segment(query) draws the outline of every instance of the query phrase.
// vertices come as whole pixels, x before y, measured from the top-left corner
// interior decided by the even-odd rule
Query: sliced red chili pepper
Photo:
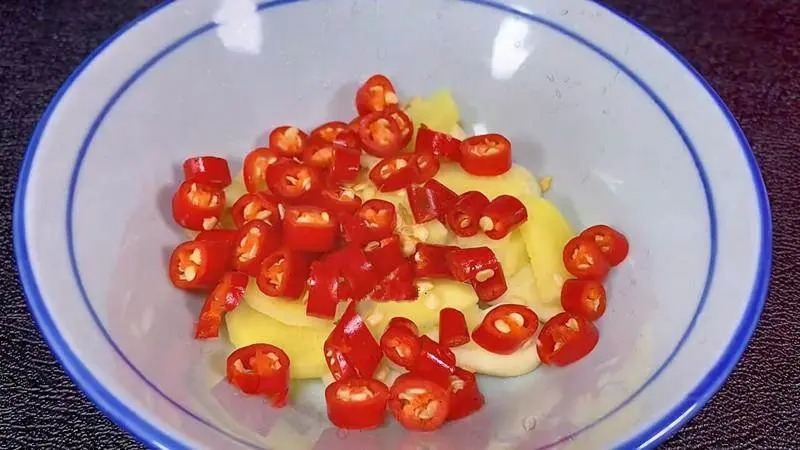
[[[231,184],[232,178],[227,160],[223,158],[211,156],[199,156],[186,159],[183,164],[183,168],[185,180],[193,180],[200,183],[222,188],[226,187]]]
[[[337,133],[332,142],[335,147],[340,148],[344,148],[358,152],[360,155],[361,149],[361,144],[357,128],[352,130],[352,126],[348,124],[346,129],[342,129]]]
[[[349,244],[327,257],[334,259],[339,267],[341,274],[348,286],[347,295],[354,300],[359,301],[361,300],[374,289],[380,279],[380,275],[377,269],[367,257],[365,253],[359,245],[353,244]]]
[[[269,138],[269,147],[277,151],[280,155],[288,157],[301,157],[308,142],[308,135],[297,127],[293,126],[280,126],[271,131]]]
[[[247,223],[240,229],[233,257],[233,267],[237,270],[254,277],[258,276],[263,261],[266,257],[279,248],[281,241],[280,233],[262,221],[256,220]]]
[[[246,223],[253,220],[259,220],[263,221],[273,228],[280,229],[279,203],[278,199],[264,192],[255,192],[246,194],[239,198],[232,207],[231,214],[233,221],[237,228],[241,228]]]
[[[402,245],[398,236],[394,235],[380,240],[367,242],[364,246],[364,250],[367,257],[376,268],[377,272],[381,278],[385,276],[402,264],[406,262],[406,258],[403,254]]]
[[[583,236],[579,236],[568,241],[563,250],[563,259],[566,270],[578,278],[585,279],[591,279],[599,281],[604,280],[610,270],[610,265],[601,249],[593,239]]]
[[[328,176],[330,182],[350,181],[355,180],[358,176],[360,169],[360,160],[361,156],[360,151],[351,148],[334,146],[333,158]]]
[[[448,347],[457,347],[465,344],[470,341],[470,335],[464,314],[459,310],[452,308],[444,308],[440,311],[439,334],[439,342]]]
[[[362,200],[352,189],[338,186],[327,188],[322,190],[316,203],[322,208],[339,215],[344,215],[349,216],[355,214],[362,204]]]
[[[380,347],[363,320],[356,310],[355,302],[351,302],[334,329],[324,343],[325,356],[330,370],[336,381],[354,376],[361,378],[370,378],[377,368],[382,356]],[[342,362],[346,363],[346,368],[342,367]]]
[[[597,344],[599,339],[598,331],[594,324],[586,318],[564,312],[553,317],[545,323],[536,341],[538,355],[543,363],[559,366],[565,366],[581,359],[592,351]]]
[[[360,123],[364,116],[360,115],[359,115],[354,118],[348,123],[348,128],[349,130],[355,132],[357,136],[360,128]]]
[[[325,391],[328,418],[336,427],[344,429],[356,429],[360,430],[377,428],[384,422],[389,393],[388,387],[380,381],[367,378],[351,378],[336,381],[328,386]]]
[[[280,155],[276,149],[256,148],[245,157],[243,167],[243,176],[245,185],[248,192],[263,192],[269,189],[267,179],[269,167],[280,162],[288,161],[288,158]]]
[[[396,124],[400,132],[400,139],[399,144],[401,149],[406,148],[410,142],[413,136],[413,130],[414,128],[413,123],[408,115],[398,108],[390,108],[385,111]]]
[[[283,248],[272,253],[263,260],[256,280],[258,288],[266,295],[276,297],[299,298],[303,292],[310,272],[311,259],[308,254]]]
[[[480,230],[480,221],[485,208],[489,205],[489,200],[485,195],[477,191],[469,191],[460,195],[446,214],[446,221],[451,230],[458,236],[466,237],[475,236]]]
[[[627,257],[629,250],[629,244],[625,236],[618,231],[606,225],[595,225],[584,231],[579,235],[592,239],[600,248],[611,266],[617,266]]]
[[[564,310],[572,314],[582,316],[594,322],[603,315],[606,309],[606,292],[601,282],[594,280],[569,279],[564,282],[561,292],[561,303]]]
[[[403,142],[405,139],[404,135],[394,118],[385,112],[376,112],[363,117],[360,122],[359,137],[364,150],[371,155],[378,157],[386,157],[393,156],[400,152],[404,147]]]
[[[394,317],[389,323],[381,338],[380,343],[383,353],[389,360],[402,367],[408,369],[413,365],[419,355],[421,348],[421,342],[418,335],[418,330],[415,324],[408,319],[400,317]]]
[[[454,373],[450,377],[449,391],[450,395],[450,406],[447,418],[448,421],[458,420],[468,416],[481,409],[485,403],[484,395],[480,392],[475,374],[456,366]]]
[[[411,373],[433,381],[443,386],[447,386],[449,382],[449,376],[453,374],[456,366],[456,358],[452,351],[446,346],[437,342],[422,334],[420,337],[420,351],[419,355],[414,362],[413,366],[409,369]]]
[[[417,137],[415,147],[415,152],[429,152],[456,162],[461,159],[461,141],[448,134],[435,131],[422,124],[417,131]]]
[[[291,206],[286,208],[283,221],[284,242],[287,247],[293,250],[309,252],[327,252],[335,247],[339,233],[339,226],[335,217],[324,209],[313,206]]]
[[[493,275],[483,281],[480,281],[480,275],[471,281],[474,291],[475,291],[480,302],[487,303],[496,300],[506,293],[508,289],[502,268],[494,271]]]
[[[418,296],[418,289],[414,281],[414,272],[413,265],[409,262],[404,262],[383,278],[377,285],[370,295],[370,298],[375,301],[389,301],[416,300]]]
[[[482,176],[495,176],[500,175],[506,172],[510,169],[512,164],[511,151],[511,143],[504,136],[497,134],[489,134],[485,135],[474,136],[463,141],[461,145],[461,157],[460,164],[465,171],[473,175]]]
[[[388,322],[387,329],[394,327],[398,327],[407,331],[411,333],[416,336],[420,335],[419,334],[419,330],[416,324],[412,321],[404,317],[394,317]]]
[[[249,279],[246,274],[239,272],[227,272],[214,289],[208,296],[205,301],[195,328],[195,339],[205,339],[218,337],[220,328],[222,323],[222,317],[225,312],[229,312],[235,309],[239,304],[244,295]]]
[[[408,430],[417,431],[431,431],[440,427],[445,421],[449,413],[450,403],[450,398],[448,390],[428,379],[410,373],[402,375],[396,379],[391,388],[389,394],[388,409],[399,423]]]
[[[354,216],[342,224],[342,230],[347,241],[359,244],[382,239],[391,236],[394,232],[396,224],[396,213],[395,206],[391,203],[383,200],[375,199],[364,202]]]
[[[446,257],[448,253],[454,250],[458,250],[458,247],[422,243],[418,243],[413,258],[415,265],[415,271],[416,277],[437,278],[443,278],[452,279],[453,275],[448,265]]]
[[[356,108],[360,115],[364,115],[375,112],[379,112],[389,108],[397,106],[399,102],[394,86],[389,79],[382,75],[377,74],[370,77],[357,91],[355,99]]]
[[[479,224],[489,238],[496,240],[501,239],[507,235],[518,226],[527,220],[528,217],[526,208],[520,200],[512,196],[506,195],[501,195],[492,200],[484,209]]]
[[[332,121],[321,125],[313,130],[310,135],[312,139],[317,138],[329,143],[333,143],[341,132],[348,129],[348,125],[340,121]]]
[[[414,179],[413,154],[404,154],[391,157],[384,158],[369,171],[369,178],[380,192],[389,192],[401,189],[410,185]]]
[[[472,338],[476,344],[493,353],[500,354],[510,354],[515,352],[534,336],[539,324],[537,314],[525,305],[505,304],[496,307],[489,312],[478,327],[472,332]]]
[[[297,203],[315,197],[323,186],[323,178],[316,168],[303,164],[292,161],[285,161],[269,167],[267,178],[269,187],[273,194],[290,203]]]
[[[246,394],[263,396],[270,399],[274,407],[284,407],[288,398],[290,375],[290,360],[284,351],[275,346],[267,344],[253,344],[234,351],[227,359],[227,380]]]
[[[413,185],[407,189],[408,200],[416,223],[424,223],[438,218],[444,222],[446,212],[450,209],[457,199],[458,195],[441,183],[433,178],[421,186]]]
[[[229,248],[225,244],[207,241],[189,241],[178,245],[172,252],[168,269],[170,279],[176,287],[188,290],[204,290],[214,288],[229,268],[230,258]]]
[[[483,272],[482,278],[487,275],[492,276],[487,271],[496,271],[500,269],[500,265],[493,251],[488,247],[478,247],[476,248],[465,248],[455,249],[449,252],[445,255],[448,266],[455,279],[462,282],[468,282],[476,279],[479,273]]]
[[[339,276],[340,272],[334,260],[327,260],[323,259],[312,263],[310,270],[308,284],[308,297],[306,310],[306,314],[310,316],[324,318],[334,318],[340,298],[339,293],[341,289],[342,281]]]
[[[413,183],[422,184],[433,178],[438,172],[440,168],[440,163],[438,157],[432,153],[421,152],[417,151],[411,159],[414,176]]]
[[[214,229],[200,232],[195,238],[194,240],[200,242],[212,242],[225,245],[227,249],[226,254],[230,255],[235,247],[239,231],[237,230]]]
[[[172,212],[175,222],[185,228],[193,230],[209,230],[216,227],[225,207],[225,194],[222,189],[195,181],[189,180],[183,182],[174,195],[172,201]]]
[[[309,166],[322,170],[326,170],[332,166],[334,158],[334,146],[332,142],[329,142],[319,137],[313,137],[309,142],[304,149],[302,158],[304,163]]]
[[[456,280],[471,283],[478,297],[481,302],[491,302],[503,295],[507,290],[507,285],[503,271],[493,251],[487,247],[474,248],[453,250],[446,255],[448,266]]]

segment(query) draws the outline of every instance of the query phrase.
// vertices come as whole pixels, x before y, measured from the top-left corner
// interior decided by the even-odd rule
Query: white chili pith
[[[374,397],[374,393],[370,390],[366,388],[360,388],[357,392],[353,392],[349,387],[342,387],[338,389],[336,395],[339,400],[346,401],[360,402],[368,399]]]
[[[494,229],[494,223],[492,219],[491,218],[487,216],[483,216],[479,221],[479,225],[482,230],[486,232],[486,231],[490,231]]]
[[[215,217],[209,217],[203,219],[202,228],[207,231],[213,229],[216,225],[218,223],[218,219]]]
[[[500,332],[504,334],[510,333],[511,332],[511,328],[510,327],[505,321],[501,319],[498,319],[494,321],[493,326]]]
[[[476,281],[481,282],[481,283],[493,277],[495,274],[494,270],[490,269],[485,269],[478,272],[475,277]]]
[[[246,252],[239,255],[238,259],[242,262],[244,262],[254,259],[259,249],[259,245],[252,245],[250,249]],[[240,247],[245,247],[248,243],[250,239],[260,237],[261,232],[257,227],[253,227],[248,230],[248,235],[243,238],[240,242]]]
[[[201,251],[197,247],[189,254],[188,259],[192,264],[185,266],[185,267],[181,264],[178,265],[179,279],[190,282],[196,278],[198,266],[202,265],[202,255]]]

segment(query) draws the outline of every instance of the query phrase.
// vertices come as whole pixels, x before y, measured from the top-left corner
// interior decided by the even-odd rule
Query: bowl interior
[[[439,445],[431,448],[482,448],[496,443],[529,447],[593,443],[597,449],[631,437],[663,416],[693,387],[712,361],[702,363],[669,382],[654,382],[681,344],[687,352],[703,352],[705,347],[685,339],[702,305],[717,245],[708,176],[699,160],[712,149],[699,145],[663,101],[676,93],[650,87],[658,75],[642,75],[650,64],[645,58],[623,60],[620,50],[607,50],[586,34],[606,33],[633,40],[617,19],[589,19],[609,12],[589,2],[524,2],[533,15],[514,13],[484,2],[448,1],[400,2],[366,1],[271,2],[257,7],[246,1],[182,3],[167,7],[134,28],[100,55],[62,102],[78,119],[63,113],[65,139],[80,145],[63,149],[57,166],[39,157],[26,215],[42,214],[36,200],[66,192],[67,229],[48,239],[52,223],[28,225],[35,267],[48,249],[66,246],[72,269],[43,284],[42,291],[58,292],[58,282],[81,287],[50,306],[52,317],[71,346],[102,384],[144,420],[201,446],[230,448],[235,445],[292,448],[386,447],[386,443]],[[355,87],[369,74],[389,74],[405,100],[443,88],[453,91],[467,133],[501,132],[513,142],[515,162],[555,180],[548,195],[577,229],[596,223],[608,223],[624,231],[631,241],[631,255],[609,280],[609,310],[599,322],[601,343],[587,359],[566,368],[543,368],[516,379],[480,379],[489,402],[479,414],[431,434],[411,435],[394,425],[368,433],[344,433],[328,428],[319,382],[298,384],[292,406],[275,412],[258,400],[242,398],[222,380],[227,345],[193,342],[190,331],[203,301],[173,289],[165,276],[165,260],[183,236],[170,219],[170,199],[181,176],[180,164],[188,155],[217,154],[229,157],[237,169],[247,151],[263,143],[271,127],[290,122],[310,129],[323,121],[352,118]],[[749,300],[741,294],[714,320],[711,353],[720,353]],[[58,174],[55,188],[37,187],[48,172]],[[750,269],[756,244],[737,255]],[[571,23],[564,12],[585,16]],[[56,154],[55,142],[41,151]],[[750,275],[740,282],[749,293]],[[632,401],[644,389],[647,399]],[[44,136],[55,140],[60,130]]]

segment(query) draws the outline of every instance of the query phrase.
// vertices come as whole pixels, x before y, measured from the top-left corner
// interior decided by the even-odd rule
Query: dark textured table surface
[[[774,223],[774,263],[769,298],[751,344],[727,383],[705,408],[663,447],[668,448],[800,448],[800,279],[797,254],[800,250],[800,43],[800,0],[607,0],[609,4],[644,24],[683,54],[709,80],[739,120],[755,152],[769,191]],[[41,338],[27,310],[14,263],[11,233],[11,214],[17,174],[27,142],[41,113],[59,86],[86,55],[121,26],[159,1],[153,0],[0,0],[0,212],[0,382],[0,448],[100,448],[133,449],[141,446],[96,409],[64,373]]]

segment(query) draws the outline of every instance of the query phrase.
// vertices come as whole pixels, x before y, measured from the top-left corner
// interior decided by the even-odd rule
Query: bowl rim
[[[28,253],[25,235],[24,210],[28,180],[37,148],[51,116],[70,87],[101,53],[111,44],[139,23],[176,1],[166,0],[146,11],[121,28],[89,54],[61,85],[39,120],[27,148],[19,174],[13,212],[13,234],[15,257],[29,310],[56,358],[80,389],[112,420],[147,445],[158,448],[185,448],[187,444],[144,419],[121,401],[95,378],[59,333],[42,298]],[[727,121],[731,131],[736,137],[750,171],[760,217],[760,246],[754,284],[741,320],[722,354],[709,371],[687,395],[665,415],[644,428],[618,447],[623,448],[647,448],[654,447],[668,438],[699,412],[702,408],[719,389],[741,357],[757,324],[766,299],[772,260],[772,221],[766,189],[753,152],[743,132],[730,111],[712,87],[686,59],[660,38],[633,20],[598,0],[584,0],[598,6],[632,26],[663,48],[703,87]],[[461,0],[466,2],[490,7],[547,25],[585,43],[590,41],[554,22],[530,13],[523,12],[493,0]],[[648,386],[669,363],[685,341],[701,308],[698,309],[686,333],[661,367],[623,403],[595,421],[573,433],[579,433],[594,426],[624,406]],[[188,40],[213,27],[212,23],[207,23],[175,41],[146,62],[136,73],[143,72],[159,58]],[[151,387],[184,412],[194,415],[173,402],[144,378],[115,345],[101,325],[100,330],[122,359]],[[258,2],[259,10],[296,2],[300,0],[272,0]],[[614,57],[598,47],[604,57],[619,66],[626,67]],[[548,448],[562,442],[563,438],[544,447]],[[253,445],[222,432],[243,444]],[[128,81],[136,80],[135,74]],[[124,92],[125,85],[117,93]]]

